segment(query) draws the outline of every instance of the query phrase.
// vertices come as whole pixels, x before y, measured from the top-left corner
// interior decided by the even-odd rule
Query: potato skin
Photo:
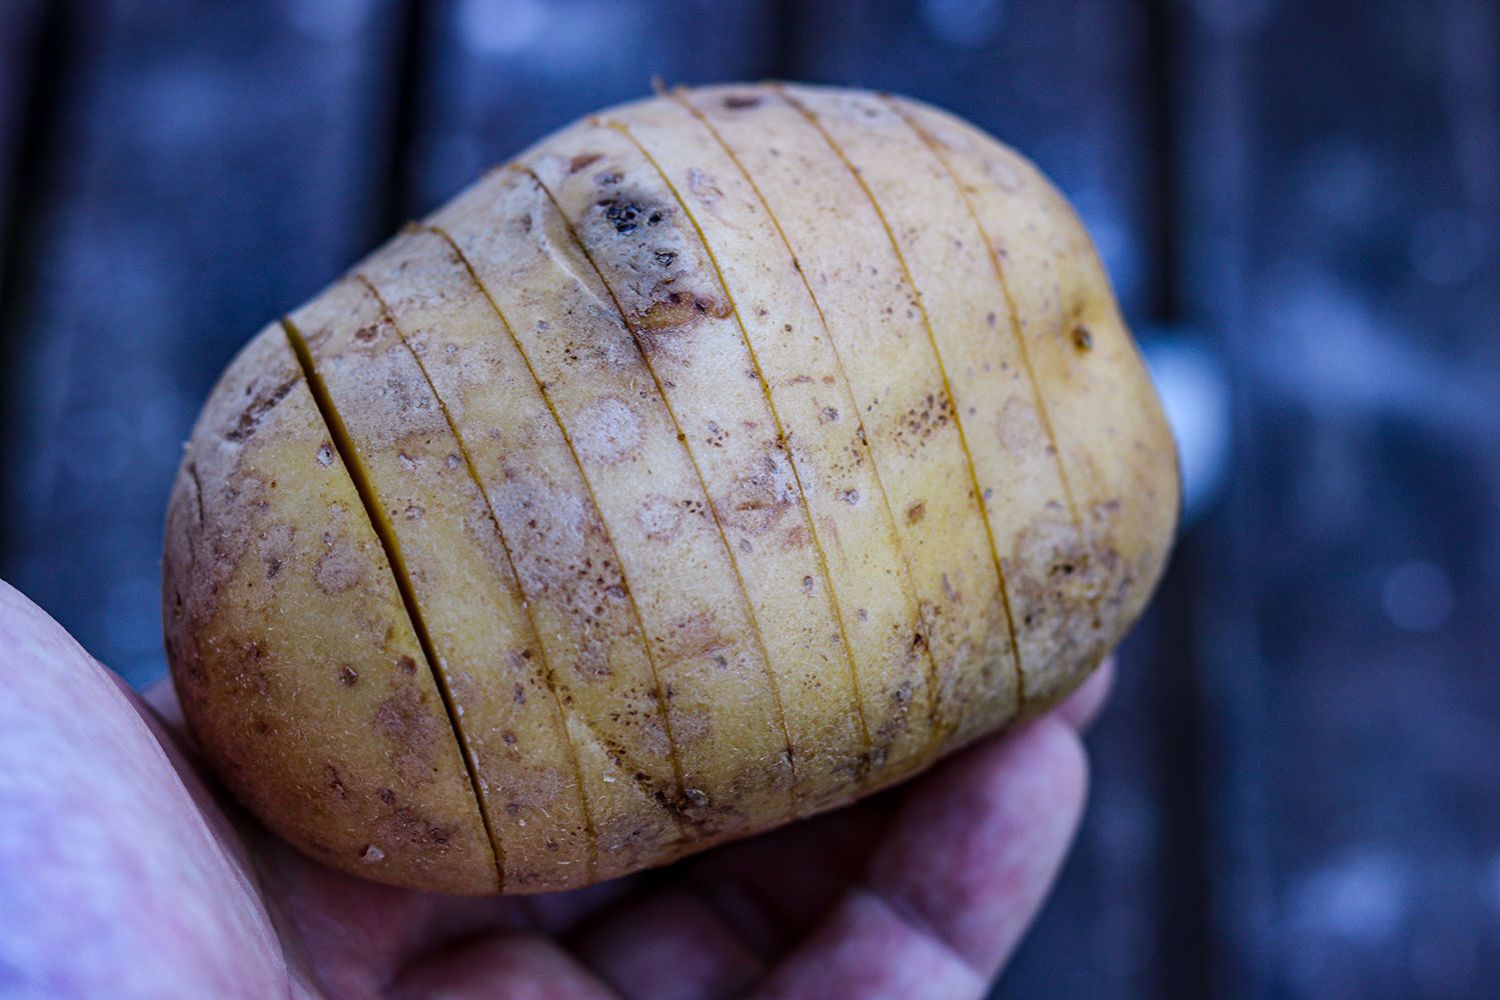
[[[186,717],[206,759],[234,794],[276,833],[331,866],[396,884],[467,894],[528,893],[584,886],[840,805],[915,773],[956,748],[1054,705],[1086,677],[1141,612],[1165,565],[1180,503],[1175,451],[1159,405],[1088,237],[1066,201],[1027,160],[958,119],[913,101],[859,91],[762,83],[682,90],[603,112],[546,139],[390,242],[286,321],[265,329],[227,369],[195,428],[169,503],[163,572],[166,646]]]

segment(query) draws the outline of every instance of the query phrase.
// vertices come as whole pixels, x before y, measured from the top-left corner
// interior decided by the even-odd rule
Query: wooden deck
[[[644,93],[653,74],[673,83],[770,76],[868,85],[924,97],[961,113],[1032,155],[1077,203],[1107,259],[1127,313],[1178,392],[1198,503],[1155,608],[1127,645],[1118,696],[1091,740],[1095,772],[1091,810],[1059,892],[996,991],[1015,998],[1489,997],[1500,991],[1500,183],[1500,9],[1490,0],[920,0],[602,2],[598,0],[303,0],[265,3],[3,0],[0,4],[0,503],[0,571],[137,685],[162,672],[157,590],[160,525],[180,442],[216,373],[261,323],[307,297],[401,222],[438,204],[483,170],[578,114]],[[1232,417],[1221,486],[1213,487],[1215,415]]]

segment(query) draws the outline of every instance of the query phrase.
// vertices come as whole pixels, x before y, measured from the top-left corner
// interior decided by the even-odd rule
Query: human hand
[[[334,872],[286,847],[230,801],[195,764],[169,685],[158,685],[144,703],[24,596],[0,581],[0,929],[0,993],[7,996],[218,997],[513,997],[594,1000],[732,997],[945,998],[981,997],[1037,912],[1058,871],[1082,810],[1087,770],[1078,732],[1099,709],[1111,679],[1108,664],[1054,713],[951,757],[920,778],[848,808],[721,848],[663,869],[568,893],[494,900],[453,898],[386,887]]]

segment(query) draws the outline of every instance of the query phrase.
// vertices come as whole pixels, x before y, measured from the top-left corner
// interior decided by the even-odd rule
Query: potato
[[[250,342],[215,387],[188,445],[168,510],[164,578],[166,644],[185,714],[205,758],[236,796],[275,832],[327,864],[385,882],[458,894],[530,893],[585,886],[846,803],[917,772],[953,750],[1055,704],[1085,678],[1140,613],[1165,564],[1179,506],[1172,438],[1093,248],[1068,204],[1028,161],[962,122],[918,103],[868,92],[771,84],[680,90],[602,113],[550,137],[387,243],[324,293]]]

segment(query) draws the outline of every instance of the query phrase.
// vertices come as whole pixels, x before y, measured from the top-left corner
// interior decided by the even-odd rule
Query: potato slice
[[[1005,271],[1025,342],[1082,524],[1087,547],[1081,553],[1068,532],[1038,524],[1016,541],[1014,559],[1046,570],[1048,585],[1027,598],[1049,625],[1032,643],[1051,650],[1031,711],[1039,711],[1072,689],[1119,639],[1141,611],[1162,569],[1181,504],[1170,433],[1144,366],[1120,316],[1098,255],[1072,208],[1036,168],[1018,154],[956,118],[922,104],[902,99],[894,105],[909,116],[954,174]]]
[[[681,834],[674,815],[660,804],[678,794],[650,664],[628,603],[615,554],[565,439],[512,336],[451,243],[436,230],[412,228],[360,268],[379,291],[456,427],[519,578],[519,597],[539,634],[539,662],[553,679],[567,723],[566,743],[577,757],[597,844],[598,877],[635,869]],[[484,719],[471,709],[464,714],[463,728],[477,740],[486,729],[504,729],[503,719]]]
[[[255,338],[228,368],[200,417],[169,504],[165,553],[164,625],[178,691],[199,748],[237,797],[279,833],[330,864],[399,884],[451,892],[486,894],[500,890],[494,855],[458,745],[383,550],[279,322]]]
[[[750,827],[759,817],[789,813],[791,772],[787,737],[762,651],[754,636],[734,568],[688,454],[629,330],[545,189],[533,179],[499,174],[469,190],[434,216],[431,223],[449,233],[510,325],[567,438],[607,531],[666,706],[666,733],[680,774],[679,796],[671,804],[708,842]]]

